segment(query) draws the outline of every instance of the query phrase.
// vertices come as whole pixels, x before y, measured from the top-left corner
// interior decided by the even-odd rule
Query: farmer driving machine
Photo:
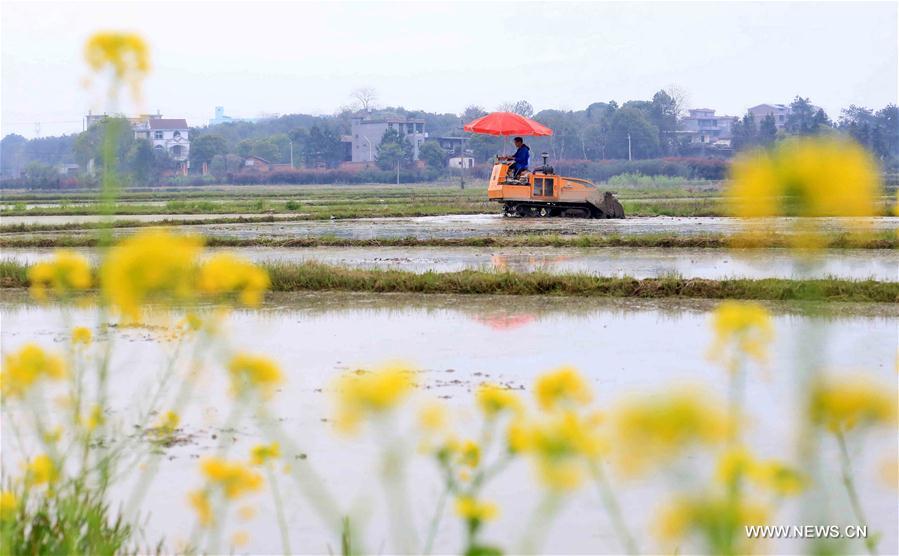
[[[611,192],[600,192],[596,185],[587,180],[556,175],[553,168],[547,164],[547,155],[543,152],[543,165],[516,178],[509,172],[509,161],[499,159],[494,165],[488,186],[488,199],[503,204],[504,216],[524,216],[545,217],[556,216],[586,218],[624,218],[623,207]]]
[[[548,154],[542,153],[543,164],[531,171],[515,166],[507,156],[496,157],[488,186],[488,200],[503,203],[504,215],[543,217],[557,216],[587,218],[624,218],[623,207],[611,192],[600,192],[596,185],[585,179],[559,176],[547,162]],[[520,115],[508,112],[495,112],[466,124],[463,129],[469,132],[501,136],[549,136],[553,133],[550,128]]]

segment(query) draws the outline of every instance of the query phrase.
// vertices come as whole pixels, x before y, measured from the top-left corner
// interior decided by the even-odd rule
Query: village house
[[[687,117],[681,119],[679,127],[679,134],[688,136],[691,143],[700,144],[710,144],[729,145],[732,137],[733,124],[739,119],[737,117],[722,115],[715,115],[715,109],[699,108],[689,110]]]
[[[352,118],[351,127],[351,133],[349,137],[351,144],[351,162],[374,162],[377,157],[377,149],[380,144],[384,134],[389,129],[397,129],[413,147],[413,160],[418,160],[420,148],[428,136],[424,129],[425,123],[424,119],[419,119],[396,117],[387,117],[372,119],[367,119],[360,117]]]

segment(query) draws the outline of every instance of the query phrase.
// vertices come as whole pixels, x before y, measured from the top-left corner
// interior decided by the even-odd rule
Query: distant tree
[[[688,100],[688,96],[686,91],[676,84],[672,84],[663,90],[673,102],[673,107],[676,119],[681,119],[684,115],[686,111]]]
[[[377,150],[377,163],[379,167],[386,170],[395,169],[398,165],[401,167],[407,167],[413,163],[413,153],[412,146],[399,131],[393,128],[390,128],[385,131]]]
[[[777,137],[777,132],[778,132],[774,115],[768,114],[763,119],[759,126],[757,136],[756,143],[766,147],[772,145],[775,141]]]
[[[628,158],[628,135],[630,135],[631,151],[634,159],[643,158],[651,158],[658,155],[659,149],[659,132],[657,127],[650,122],[641,109],[626,105],[615,112],[610,125],[609,139],[607,151],[612,158]]]
[[[324,165],[330,167],[334,167],[341,163],[344,159],[344,153],[343,146],[340,139],[340,135],[330,126],[319,126],[315,125],[310,130],[304,155],[307,165],[313,167]]]
[[[214,156],[209,164],[209,173],[218,179],[224,178],[227,174],[227,163],[224,155],[218,154]]]
[[[732,127],[732,138],[731,143],[734,150],[737,151],[757,145],[758,135],[758,128],[752,114],[747,112],[742,119],[735,122]]]
[[[497,107],[497,111],[506,112],[511,112],[529,118],[533,116],[534,110],[531,104],[525,100],[520,100],[515,102],[510,102],[508,101],[501,104]]]
[[[677,127],[678,111],[677,102],[665,90],[660,90],[653,96],[650,109],[650,120],[659,130],[659,143],[663,154],[673,155],[676,154],[676,144],[675,132]]]
[[[353,90],[350,96],[357,102],[360,109],[366,112],[371,111],[374,107],[378,97],[375,89],[368,87],[364,87]]]
[[[788,133],[796,135],[810,135],[819,133],[825,129],[830,128],[832,124],[826,114],[820,109],[811,104],[809,99],[796,96],[790,106],[790,112],[785,123],[785,129]]]
[[[93,125],[76,137],[73,147],[75,159],[82,167],[86,167],[92,159],[97,171],[102,171],[107,162],[118,171],[125,162],[126,156],[135,140],[130,123],[125,118],[109,117]]]
[[[158,177],[156,158],[152,144],[148,139],[141,139],[135,141],[129,150],[126,160],[126,165],[127,169],[130,173],[135,184],[143,186],[152,185]]]
[[[237,153],[240,157],[245,158],[249,157],[253,154],[254,146],[255,141],[248,139],[244,139],[238,143],[237,148]]]
[[[487,113],[482,106],[475,105],[468,105],[462,113],[461,117],[463,124],[471,123],[470,122],[486,115]]]
[[[18,176],[23,170],[26,162],[24,158],[24,153],[28,140],[23,136],[16,134],[8,134],[0,142],[0,171],[5,176]]]
[[[270,162],[280,162],[280,151],[277,144],[270,138],[265,139],[254,142],[253,147],[252,154]]]
[[[225,139],[219,135],[211,134],[206,134],[192,140],[190,147],[190,155],[191,165],[198,170],[201,168],[204,163],[209,164],[215,156],[221,156],[227,153],[228,149]]]
[[[59,184],[59,174],[53,167],[36,161],[32,161],[27,164],[24,169],[24,177],[29,187],[40,188],[44,188],[53,186]]]
[[[446,168],[446,158],[447,154],[446,150],[442,148],[438,142],[434,141],[425,141],[421,146],[419,150],[419,158],[424,161],[431,169],[440,170]]]
[[[882,158],[899,158],[899,107],[895,104],[890,104],[885,107],[876,113],[876,125],[878,132],[874,144],[874,150]]]

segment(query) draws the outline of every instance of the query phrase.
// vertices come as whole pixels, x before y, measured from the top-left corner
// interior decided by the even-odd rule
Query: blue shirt
[[[523,145],[517,149],[514,155],[514,160],[518,167],[523,169],[527,168],[529,160],[529,148],[525,145]]]

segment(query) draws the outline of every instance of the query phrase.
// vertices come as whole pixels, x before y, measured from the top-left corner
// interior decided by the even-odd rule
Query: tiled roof
[[[157,118],[155,119],[150,119],[149,122],[150,129],[156,130],[165,129],[188,129],[186,119],[180,118],[173,119],[163,118]]]

